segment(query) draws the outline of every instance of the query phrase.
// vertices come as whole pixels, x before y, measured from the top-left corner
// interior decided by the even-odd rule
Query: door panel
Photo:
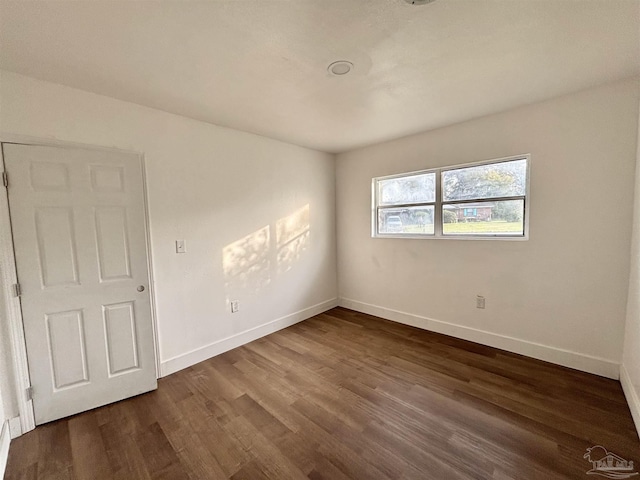
[[[49,359],[52,367],[53,383],[54,390],[77,385],[89,381],[88,374],[83,314],[80,310],[45,315],[49,349]]]
[[[96,240],[99,260],[100,278],[101,281],[130,278],[129,243],[129,238],[126,215],[126,209],[123,207],[99,207],[94,210],[94,217],[96,221]]]
[[[22,291],[21,301],[30,374],[34,395],[34,408],[37,425],[157,388],[150,304],[141,160],[137,156],[111,152],[10,144],[3,144],[3,152],[10,183],[8,190],[18,276]]]
[[[138,355],[138,343],[136,335],[136,320],[134,310],[134,306],[132,302],[108,305],[103,308],[108,353],[109,367],[109,374],[114,375],[118,374],[139,368]]]
[[[123,167],[98,165],[90,165],[91,178],[91,182],[94,192],[124,192],[124,179],[125,173]]]
[[[31,186],[34,191],[42,192],[47,191],[55,191],[70,192],[70,185],[69,174],[67,165],[58,163],[32,162],[30,166],[30,174]]]
[[[40,272],[43,288],[55,286],[79,284],[77,265],[77,256],[75,244],[75,230],[73,216],[73,211],[71,207],[35,207],[35,214],[36,235],[40,264]]]

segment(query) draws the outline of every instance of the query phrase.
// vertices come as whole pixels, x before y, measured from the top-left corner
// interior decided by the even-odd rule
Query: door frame
[[[35,428],[35,418],[32,400],[29,399],[28,390],[31,385],[29,372],[23,320],[20,300],[14,294],[12,285],[17,283],[17,272],[7,188],[0,195],[0,225],[6,225],[10,228],[0,228],[0,265],[6,266],[0,273],[0,291],[5,303],[4,315],[8,320],[15,393],[19,414],[19,423],[20,431],[12,431],[12,439]],[[102,151],[124,153],[137,156],[141,163],[142,171],[144,222],[148,271],[151,314],[156,374],[156,379],[160,377],[160,361],[156,307],[155,281],[153,271],[153,259],[151,239],[151,228],[149,218],[149,202],[146,171],[146,165],[144,153],[116,148],[99,146],[53,139],[45,139],[24,135],[0,132],[0,145],[7,143],[64,148],[78,148]],[[0,148],[0,172],[5,172],[5,166],[2,148]],[[19,426],[14,423],[15,429]]]

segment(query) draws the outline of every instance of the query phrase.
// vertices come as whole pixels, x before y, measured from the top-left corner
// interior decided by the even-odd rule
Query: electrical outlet
[[[485,309],[485,297],[478,295],[476,298],[476,308],[481,309]]]
[[[239,310],[239,302],[237,301],[232,301],[230,302],[231,308],[231,313],[237,313]]]
[[[176,240],[176,253],[186,253],[186,241],[184,240]]]

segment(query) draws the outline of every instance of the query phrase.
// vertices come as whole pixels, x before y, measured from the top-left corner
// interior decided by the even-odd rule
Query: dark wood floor
[[[587,448],[598,444],[640,466],[640,443],[618,382],[338,308],[160,380],[157,391],[45,425],[11,442],[6,478],[142,479],[331,479],[585,479],[591,466],[583,457]]]

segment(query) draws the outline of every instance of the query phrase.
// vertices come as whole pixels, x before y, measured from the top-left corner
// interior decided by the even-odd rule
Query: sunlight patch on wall
[[[266,226],[223,248],[223,267],[226,283],[228,289],[233,287],[248,288],[254,291],[260,290],[270,283],[270,261],[269,257],[270,243],[270,227]]]
[[[277,256],[278,273],[283,273],[292,269],[295,264],[306,250],[308,246],[310,225],[309,220],[309,206],[308,204],[286,217],[281,219],[276,224],[276,234],[278,251]]]
[[[309,203],[288,215],[230,244],[223,248],[222,262],[227,298],[236,297],[240,294],[254,294],[270,285],[275,276],[291,271],[301,259],[304,253],[308,250],[310,238],[310,208]]]

